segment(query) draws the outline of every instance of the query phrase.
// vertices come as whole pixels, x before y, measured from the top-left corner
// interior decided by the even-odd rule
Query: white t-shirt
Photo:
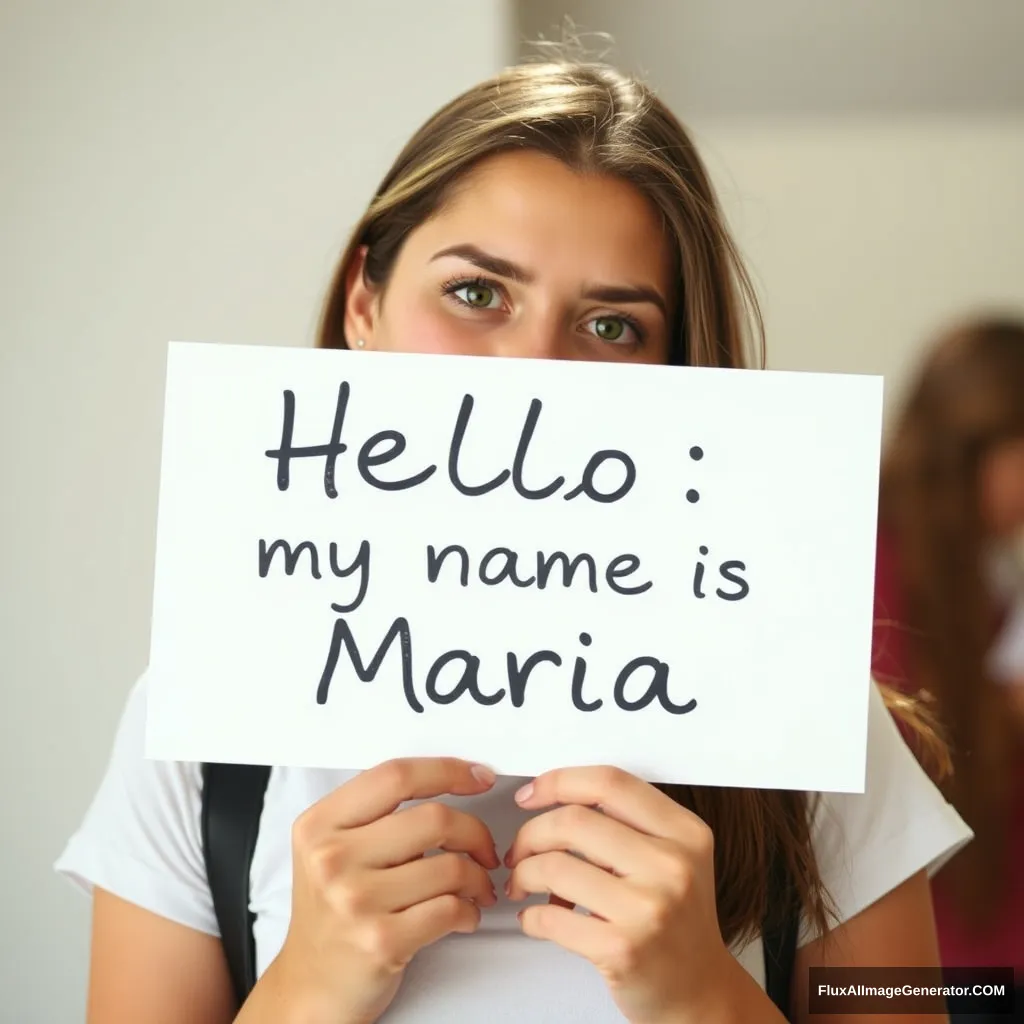
[[[200,831],[201,777],[199,764],[149,761],[144,756],[146,677],[130,693],[105,776],[83,822],[57,862],[56,869],[88,892],[94,884],[156,913],[211,935],[219,934],[205,873]],[[453,1022],[610,1024],[623,1020],[593,966],[556,945],[523,936],[514,914],[523,905],[506,903],[502,891],[506,871],[493,873],[500,903],[483,911],[482,927],[472,936],[452,936],[422,950],[408,968],[398,995],[383,1020],[391,1024],[449,1024]],[[842,920],[847,920],[923,867],[933,873],[972,836],[970,830],[924,774],[896,729],[876,688],[872,687],[865,794],[825,794],[814,824],[814,842],[820,870]],[[261,973],[279,952],[291,912],[291,822],[306,808],[352,776],[352,772],[283,768],[271,772],[252,869],[251,907],[256,916],[257,969]],[[511,796],[524,779],[501,777],[491,791],[479,797],[446,799],[478,815],[491,829],[501,854],[529,814],[516,807]],[[763,951],[759,940],[733,953],[763,987]],[[805,922],[800,942],[814,938]]]

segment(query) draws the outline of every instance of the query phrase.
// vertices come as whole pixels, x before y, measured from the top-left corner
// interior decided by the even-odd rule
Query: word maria
[[[553,650],[534,651],[523,662],[515,652],[506,653],[505,677],[507,685],[485,692],[479,679],[481,659],[466,649],[449,650],[435,658],[426,673],[424,688],[427,698],[436,705],[449,705],[465,695],[483,707],[493,706],[508,698],[515,708],[523,707],[527,685],[532,673],[542,664],[561,669],[563,657]],[[425,710],[414,686],[412,637],[408,619],[397,616],[367,664],[358,646],[348,622],[342,616],[336,620],[327,659],[317,691],[317,704],[326,704],[340,655],[344,652],[357,678],[364,682],[374,681],[387,655],[397,640],[404,697],[409,708],[419,714]],[[612,695],[614,703],[623,711],[639,711],[657,700],[663,709],[674,716],[693,712],[698,704],[694,698],[680,705],[672,702],[668,690],[669,665],[655,658],[642,655],[629,661],[618,674],[614,682]],[[581,712],[595,712],[603,706],[604,700],[599,696],[589,700],[584,692],[587,669],[586,659],[578,654],[574,661],[570,683],[572,705]],[[644,669],[650,672],[646,688],[636,697],[627,691],[634,674]],[[442,689],[441,678],[452,674],[449,666],[456,670],[457,677],[449,689]],[[593,639],[585,632],[578,637],[581,647],[590,647]]]

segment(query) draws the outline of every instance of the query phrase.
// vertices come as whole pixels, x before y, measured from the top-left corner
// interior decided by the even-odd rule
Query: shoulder
[[[129,691],[100,783],[77,829],[70,838],[55,866],[57,872],[87,892],[98,886],[154,912],[210,934],[219,934],[206,880],[201,838],[202,771],[199,763],[156,761],[145,757],[146,707],[147,688],[145,675]]]
[[[204,789],[203,766],[197,762],[153,760],[145,755],[148,680],[144,674],[129,691],[100,782],[81,820],[55,864],[55,871],[88,894],[96,886],[164,917],[214,936],[219,932],[206,870],[202,824]],[[302,768],[276,768],[270,773],[253,866],[256,891],[277,891],[283,880],[290,879],[290,826],[301,812],[350,777],[354,773]]]
[[[923,869],[932,876],[972,838],[972,832],[921,767],[888,710],[877,684],[870,684],[869,717],[864,789],[862,793],[816,793],[812,838],[820,872],[841,924]],[[802,942],[815,937],[805,925]]]

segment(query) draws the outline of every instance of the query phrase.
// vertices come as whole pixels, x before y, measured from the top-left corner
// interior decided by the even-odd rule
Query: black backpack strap
[[[785,915],[770,914],[762,931],[766,993],[786,1020],[791,1020],[791,992],[800,918],[799,906],[795,898],[787,898]],[[783,858],[780,854],[775,856],[772,863],[770,893],[784,897],[792,891],[789,882],[789,874]]]
[[[209,887],[233,986],[241,1007],[256,982],[256,960],[253,930],[254,916],[249,910],[250,872],[270,769],[266,766],[209,763],[202,766],[203,784],[201,823],[203,849]]]

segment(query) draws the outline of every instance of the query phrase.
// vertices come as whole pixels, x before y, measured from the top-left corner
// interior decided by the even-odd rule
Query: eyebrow
[[[519,265],[511,261],[486,252],[473,245],[464,244],[450,247],[437,252],[431,259],[432,262],[445,257],[458,257],[485,271],[526,284],[530,283],[535,279],[534,275]]]
[[[669,319],[666,303],[658,291],[646,286],[606,286],[596,285],[585,290],[583,294],[584,298],[613,304],[648,303],[652,304],[659,309],[666,321]]]
[[[449,247],[434,254],[431,262],[447,257],[455,257],[465,260],[483,271],[527,285],[535,280],[535,274],[512,261],[486,252],[475,245],[462,244]],[[593,285],[586,288],[583,293],[583,298],[610,303],[649,303],[658,308],[667,321],[668,313],[666,301],[657,290],[649,286]]]

